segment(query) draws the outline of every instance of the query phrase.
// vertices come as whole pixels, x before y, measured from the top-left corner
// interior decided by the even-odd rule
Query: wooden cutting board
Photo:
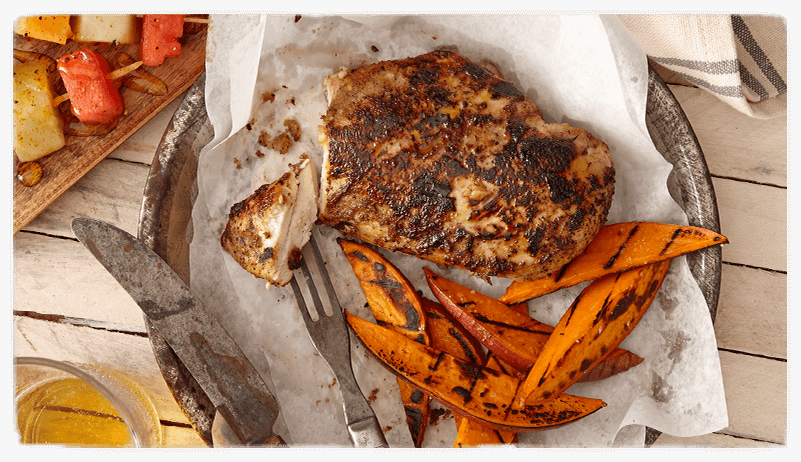
[[[181,54],[175,58],[168,58],[159,66],[141,66],[146,70],[163,81],[167,87],[167,93],[162,96],[154,96],[121,86],[120,90],[125,106],[125,111],[114,130],[105,135],[84,137],[67,136],[65,147],[38,160],[44,172],[41,181],[34,186],[26,187],[19,180],[14,179],[13,212],[14,235],[32,220],[78,180],[179,95],[191,86],[203,71],[205,67],[207,24],[188,23],[181,40]],[[135,60],[139,59],[138,45],[82,44],[70,40],[64,45],[14,35],[14,49],[38,52],[56,59],[84,47],[103,55],[111,64],[118,53],[126,53]],[[14,178],[20,162],[14,154]]]

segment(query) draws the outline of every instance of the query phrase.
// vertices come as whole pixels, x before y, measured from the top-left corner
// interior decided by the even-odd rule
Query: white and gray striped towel
[[[787,113],[787,44],[786,21],[782,16],[744,15],[702,15],[667,15],[618,15],[621,20],[643,47],[648,57],[691,83],[712,93],[741,112],[757,118],[768,118]]]

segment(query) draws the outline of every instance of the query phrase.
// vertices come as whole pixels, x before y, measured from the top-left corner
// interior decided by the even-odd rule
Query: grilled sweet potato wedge
[[[375,317],[379,324],[389,326],[393,329],[420,343],[429,344],[428,334],[426,333],[425,318],[420,298],[407,278],[390,262],[378,252],[365,245],[345,239],[339,239],[338,243],[343,250],[351,265]]]
[[[586,287],[563,316],[529,372],[518,394],[517,405],[530,404],[542,404],[554,399],[604,359],[632,331],[648,308],[660,287],[670,265],[670,259],[603,277]]]
[[[554,330],[552,326],[534,320],[518,306],[510,307],[492,298],[441,277],[428,268],[424,268],[429,286],[441,304],[485,346],[501,359],[517,370],[528,371],[534,364]],[[624,371],[641,363],[643,359],[634,353],[620,349],[614,349],[602,362],[589,371],[580,381],[589,381],[600,380]]]
[[[426,322],[421,299],[407,278],[392,264],[379,253],[367,246],[350,240],[340,239],[338,241],[352,267],[377,322],[388,327],[412,340],[428,345],[429,337],[426,331]],[[415,447],[421,447],[430,413],[429,397],[404,380],[397,379],[408,425]]]
[[[514,406],[516,392],[523,383],[519,379],[471,362],[457,359],[445,353],[411,340],[396,332],[365,320],[346,312],[346,320],[364,345],[387,369],[411,383],[455,412],[495,429],[517,433],[553,429],[576,421],[606,406],[602,400],[562,394],[541,405]]]
[[[506,304],[517,304],[560,289],[640,266],[669,259],[715,245],[728,243],[728,239],[722,235],[703,228],[651,222],[629,222],[603,226],[584,251],[558,271],[545,278],[524,282],[513,281],[499,300]]]
[[[458,359],[471,361],[476,364],[484,364],[503,373],[508,373],[495,357],[488,358],[479,342],[460,324],[453,317],[441,304],[427,298],[422,297],[423,307],[426,317],[426,324],[429,330],[433,348],[449,354]],[[457,428],[457,436],[454,443],[454,447],[468,447],[484,445],[513,443],[517,441],[516,433],[501,431],[489,428],[481,423],[456,414],[454,417]]]
[[[481,344],[439,303],[421,296],[426,321],[426,325],[430,335],[432,348],[446,352],[457,358],[479,364],[486,364],[487,357]]]
[[[457,429],[457,435],[455,439],[453,447],[474,447],[487,445],[508,444],[513,444],[518,442],[517,433],[499,430],[489,427],[478,421],[468,418],[462,417],[456,419]],[[503,365],[494,355],[490,354],[487,357],[486,366],[508,375],[517,376],[517,372],[510,369],[508,365]]]

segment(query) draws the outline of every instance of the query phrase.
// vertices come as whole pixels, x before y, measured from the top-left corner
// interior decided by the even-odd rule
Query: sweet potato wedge
[[[424,312],[431,339],[431,345],[434,349],[442,351],[451,355],[458,359],[465,360],[478,364],[484,364],[503,373],[510,375],[507,371],[507,367],[502,366],[495,357],[488,358],[479,342],[439,303],[424,297],[422,298]],[[489,428],[479,422],[466,418],[456,413],[454,417],[457,428],[457,436],[454,443],[454,447],[470,447],[494,444],[509,444],[517,441],[516,433],[501,431]]]
[[[477,364],[486,364],[487,357],[481,344],[438,302],[422,297],[423,310],[426,318],[426,323],[431,340],[431,345],[434,349],[447,352],[457,358],[473,362]]]
[[[394,331],[362,319],[346,312],[346,320],[363,345],[389,370],[411,383],[455,412],[478,421],[492,428],[515,433],[546,430],[569,424],[590,414],[605,406],[602,400],[562,394],[540,405],[514,405],[516,394],[522,384],[519,379],[471,362],[457,359],[450,355],[409,339]]]
[[[428,268],[424,268],[429,286],[441,304],[483,344],[499,358],[515,369],[526,372],[532,367],[554,330],[552,326],[536,321],[518,307],[510,307],[492,298],[441,277]],[[620,349],[614,349],[608,357],[582,377],[580,381],[589,381],[600,380],[624,371],[641,363],[643,359],[634,353]]]
[[[651,222],[628,222],[604,226],[583,252],[559,271],[546,278],[525,282],[513,281],[499,300],[508,305],[516,304],[567,287],[640,266],[669,259],[704,248],[729,242],[725,236],[703,228]]]
[[[420,298],[407,278],[393,265],[378,252],[365,245],[345,239],[339,239],[338,243],[343,250],[351,265],[375,317],[378,323],[389,326],[410,338],[421,343],[428,344],[428,337],[425,326],[425,319]]]
[[[461,448],[464,447],[475,447],[487,445],[508,444],[513,444],[518,442],[517,433],[506,431],[497,430],[487,426],[478,421],[468,418],[463,417],[456,419],[457,429],[457,435],[455,439],[453,447]],[[510,370],[508,365],[503,365],[494,355],[490,354],[487,357],[486,366],[508,375],[516,376],[516,371]]]
[[[420,297],[406,277],[392,264],[379,253],[367,246],[350,240],[340,239],[338,241],[355,273],[376,321],[414,341],[428,345],[430,340],[426,328],[426,321]],[[405,381],[398,378],[398,383],[408,425],[415,446],[421,448],[430,414],[429,397]]]
[[[542,404],[554,399],[604,359],[635,327],[652,302],[669,268],[670,259],[603,277],[586,287],[563,316],[529,372],[518,394],[517,405],[530,404]]]

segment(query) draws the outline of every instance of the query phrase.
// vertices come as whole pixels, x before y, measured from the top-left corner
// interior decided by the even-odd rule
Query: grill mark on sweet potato
[[[418,435],[420,432],[423,425],[423,416],[422,412],[418,409],[413,407],[404,407],[405,414],[407,418],[407,424],[410,430],[413,435]]]
[[[463,399],[464,403],[465,404],[466,404],[472,400],[472,396],[468,390],[460,386],[456,386],[451,390],[458,395]]]
[[[631,239],[637,232],[639,229],[639,225],[633,227],[629,234],[627,238],[621,245],[618,250],[610,259],[604,266],[605,270],[611,267],[622,253]]]
[[[558,283],[561,280],[568,268],[572,262],[572,260],[568,263],[563,266],[558,273],[554,281]]]
[[[678,236],[682,233],[682,229],[678,228],[674,232],[669,241],[665,244],[664,248],[660,251],[659,255],[664,255],[667,251],[669,247],[673,244]],[[718,239],[720,238],[715,238]]]
[[[365,262],[369,262],[370,260],[362,253],[358,251],[354,251],[353,254],[356,258]]]
[[[444,355],[444,352],[440,352],[436,360],[434,365],[429,367],[429,370],[434,371],[436,370],[440,363]]]
[[[402,289],[403,286],[398,282],[390,279],[381,279],[379,280],[374,280],[364,281],[387,289]]]
[[[539,330],[531,329],[519,326],[512,325],[502,322],[496,321],[489,319],[483,315],[479,314],[474,314],[473,317],[480,322],[492,325],[518,331],[531,333],[538,334],[550,335],[551,330]]]
[[[472,350],[467,340],[455,329],[451,327],[448,329],[448,333],[459,343],[462,349],[464,354],[467,358],[469,360],[474,363],[478,363],[479,362],[478,358],[474,355]]]

